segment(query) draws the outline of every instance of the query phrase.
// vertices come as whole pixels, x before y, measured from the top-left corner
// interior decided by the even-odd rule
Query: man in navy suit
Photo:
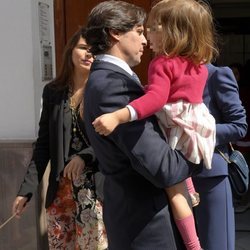
[[[235,233],[234,212],[232,198],[232,193],[228,177],[228,164],[215,149],[212,161],[212,169],[208,170],[204,168],[202,172],[193,178],[196,190],[200,195],[200,204],[195,208],[195,212],[197,223],[197,228],[201,245],[206,250],[235,250]],[[211,64],[207,65],[209,75],[203,97],[204,101],[210,112],[214,117],[216,121],[216,145],[226,156],[228,152],[228,143],[237,141],[245,136],[247,131],[246,114],[239,97],[238,85],[230,68],[226,67],[216,67]]]
[[[109,244],[109,250],[164,250],[185,249],[179,234],[172,221],[164,188],[182,181],[190,175],[193,169],[198,167],[184,160],[183,156],[176,151],[171,150],[160,130],[155,117],[128,123],[119,126],[107,138],[96,133],[92,124],[95,118],[105,113],[112,112],[125,106],[134,99],[144,95],[143,88],[133,76],[132,67],[140,63],[146,41],[143,26],[146,16],[143,9],[135,5],[120,1],[104,1],[96,6],[89,15],[87,26],[87,41],[91,47],[91,52],[96,55],[96,59],[92,66],[84,97],[84,115],[87,133],[99,161],[101,172],[105,175],[104,192],[104,218]]]

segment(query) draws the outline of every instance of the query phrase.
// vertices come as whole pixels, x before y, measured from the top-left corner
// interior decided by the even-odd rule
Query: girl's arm
[[[111,113],[105,114],[100,116],[94,120],[93,124],[95,131],[102,135],[106,136],[113,132],[113,131],[118,125],[137,119],[143,119],[152,115],[157,112],[161,110],[166,103],[168,99],[170,84],[171,72],[167,63],[165,57],[160,57],[153,60],[150,64],[148,73],[149,83],[145,90],[145,95],[129,103],[130,109],[127,107],[123,108]],[[130,110],[132,109],[135,115],[131,115]]]
[[[171,66],[168,60],[165,56],[161,56],[156,58],[150,63],[148,71],[148,84],[145,89],[145,95],[144,95],[128,104],[133,107],[136,112],[138,119],[140,120],[150,116],[161,110],[167,102],[169,97],[170,87],[170,83],[172,80],[172,71],[170,68]]]
[[[126,107],[125,107],[114,112],[105,114],[100,116],[95,119],[93,123],[92,123],[95,129],[95,131],[102,135],[104,135],[106,136],[113,132],[114,129],[120,124],[125,123],[130,121],[130,112],[128,108]]]

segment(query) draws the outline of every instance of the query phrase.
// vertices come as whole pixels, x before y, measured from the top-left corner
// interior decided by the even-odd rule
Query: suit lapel
[[[63,108],[62,116],[63,118],[63,123],[64,143],[64,158],[66,159],[68,158],[69,150],[71,135],[72,118],[71,113],[67,99],[68,90],[65,90],[64,94],[64,98],[62,98],[61,108],[62,106]]]
[[[115,73],[119,73],[126,76],[127,77],[137,85],[141,88],[143,89],[143,87],[138,79],[134,79],[136,78],[132,76],[126,71],[120,67],[112,63],[110,63],[105,61],[95,60],[93,64],[92,63],[91,71],[94,70],[102,69],[114,71]]]
[[[60,91],[55,90],[51,91],[51,108],[52,113],[50,119],[52,119],[52,122],[53,126],[51,129],[51,136],[50,134],[51,143],[50,145],[53,156],[51,160],[53,165],[58,167],[57,168],[57,174],[59,175],[62,170],[63,170],[64,166],[64,152],[65,147],[64,140],[64,123],[63,125],[64,119],[64,91]]]

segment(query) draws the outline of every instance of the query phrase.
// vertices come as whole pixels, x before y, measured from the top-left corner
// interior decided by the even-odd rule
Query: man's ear
[[[120,31],[112,29],[110,29],[109,32],[110,36],[116,41],[119,41],[120,37],[122,33]]]

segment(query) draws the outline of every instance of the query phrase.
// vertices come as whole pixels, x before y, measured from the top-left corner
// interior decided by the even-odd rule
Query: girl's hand
[[[22,213],[25,211],[28,198],[26,197],[21,196],[17,196],[13,203],[12,208],[12,214],[16,214],[16,218],[20,218]]]
[[[67,178],[73,181],[79,178],[85,166],[85,162],[84,161],[80,156],[76,155],[71,159],[71,160],[65,167],[63,173],[63,177]]]
[[[92,123],[95,129],[95,131],[101,135],[107,136],[108,135],[113,132],[115,128],[119,125],[119,120],[116,114],[114,113],[108,113],[110,114],[105,114],[100,116],[95,119],[93,123]]]

